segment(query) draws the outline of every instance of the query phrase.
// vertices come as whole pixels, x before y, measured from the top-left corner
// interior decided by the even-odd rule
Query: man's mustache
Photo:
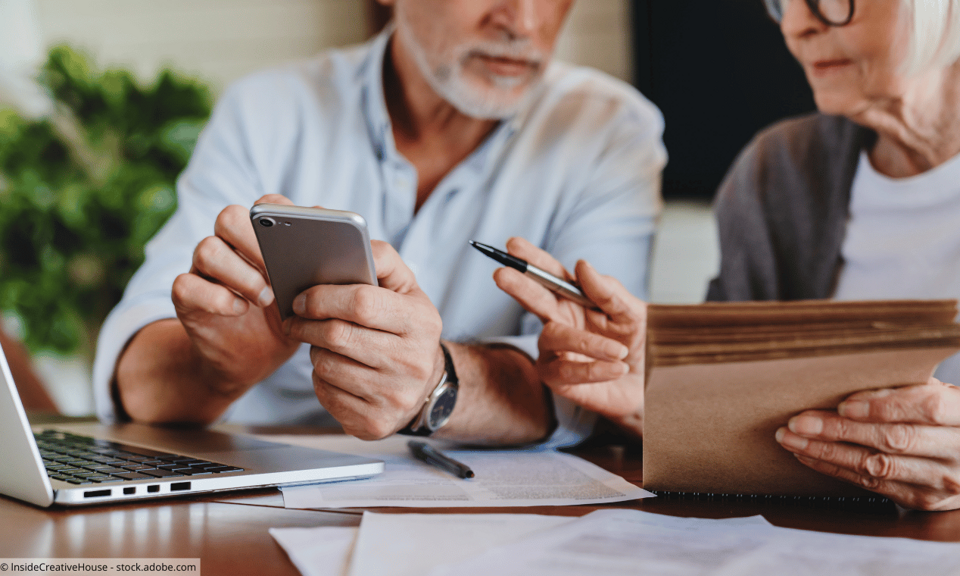
[[[546,55],[540,50],[531,47],[529,41],[520,40],[518,41],[494,42],[487,42],[472,44],[463,51],[466,56],[480,56],[521,61],[535,67],[540,67],[546,59]]]

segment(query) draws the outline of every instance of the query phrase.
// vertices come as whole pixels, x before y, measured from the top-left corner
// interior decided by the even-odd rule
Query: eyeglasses
[[[854,12],[854,0],[805,0],[810,10],[820,21],[829,26],[843,26],[851,22]],[[770,16],[777,22],[781,22],[789,0],[764,0]]]

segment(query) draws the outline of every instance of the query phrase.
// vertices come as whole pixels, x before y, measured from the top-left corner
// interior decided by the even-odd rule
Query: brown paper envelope
[[[739,326],[719,328],[681,328],[677,329],[659,328],[650,332],[649,337],[655,345],[687,345],[708,342],[730,342],[791,341],[803,339],[845,337],[849,338],[868,337],[878,334],[896,334],[921,330],[942,330],[954,328],[958,326],[952,322],[941,325],[934,325],[927,323],[914,325],[879,322],[870,322],[858,323],[841,323],[806,325],[773,325]]]
[[[699,353],[681,354],[671,353],[658,346],[652,346],[647,349],[651,351],[652,363],[657,366],[673,366],[691,364],[712,364],[738,362],[751,362],[780,359],[813,357],[818,356],[845,355],[863,352],[900,349],[909,350],[951,347],[960,348],[960,339],[952,336],[932,339],[917,339],[910,341],[908,347],[907,342],[852,342],[845,344],[834,343],[824,346],[803,348],[783,346],[769,350],[760,350],[740,352],[714,353]],[[694,348],[689,349],[696,353]]]
[[[780,350],[827,349],[846,346],[859,346],[867,349],[872,346],[881,345],[899,346],[903,348],[912,348],[911,344],[915,342],[942,340],[945,346],[948,340],[955,340],[960,337],[960,326],[952,325],[945,328],[917,329],[894,331],[878,330],[870,333],[856,334],[837,333],[831,336],[805,337],[801,335],[791,339],[770,338],[753,341],[740,341],[734,340],[677,344],[664,344],[652,338],[651,344],[655,356],[713,354],[738,353],[760,353],[775,352]]]
[[[649,305],[648,310],[648,325],[651,329],[686,327],[699,328],[713,326],[811,324],[830,322],[857,322],[868,318],[872,321],[902,323],[949,323],[957,316],[956,300],[924,301],[840,301],[812,300],[785,302],[725,302],[694,305]]]
[[[653,368],[646,384],[643,451],[643,485],[648,490],[712,493],[820,496],[865,495],[866,491],[822,475],[802,465],[776,442],[774,432],[796,414],[807,409],[833,409],[847,396],[858,391],[926,382],[939,362],[958,351],[955,347],[946,348],[878,351],[852,354],[704,365],[700,364]]]

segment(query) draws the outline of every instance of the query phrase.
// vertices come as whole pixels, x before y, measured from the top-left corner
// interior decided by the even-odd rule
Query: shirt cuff
[[[99,420],[105,423],[114,423],[118,421],[122,412],[115,403],[112,384],[115,376],[117,363],[121,354],[133,336],[144,327],[157,321],[176,317],[176,313],[167,293],[164,298],[154,298],[114,310],[109,316],[100,332],[93,369],[93,386],[96,414]]]

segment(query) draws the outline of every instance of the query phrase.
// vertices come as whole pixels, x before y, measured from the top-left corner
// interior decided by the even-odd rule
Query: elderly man
[[[594,416],[564,400],[554,400],[540,382],[527,350],[534,349],[539,324],[491,282],[492,262],[470,251],[469,238],[498,244],[514,234],[530,238],[564,262],[588,259],[641,295],[659,204],[659,176],[665,161],[660,113],[631,87],[591,70],[547,63],[572,0],[380,0],[395,8],[395,25],[364,46],[326,53],[314,59],[243,79],[224,94],[179,184],[179,210],[147,248],[147,259],[102,330],[95,370],[99,416],[150,422],[328,423],[331,415],[350,433],[370,440],[404,430],[481,443],[573,442],[589,430]],[[380,286],[318,286],[304,293],[295,307],[296,317],[281,324],[247,212],[261,196],[266,201],[358,211],[369,223]],[[448,420],[423,418],[434,392],[455,372],[460,391]]]

